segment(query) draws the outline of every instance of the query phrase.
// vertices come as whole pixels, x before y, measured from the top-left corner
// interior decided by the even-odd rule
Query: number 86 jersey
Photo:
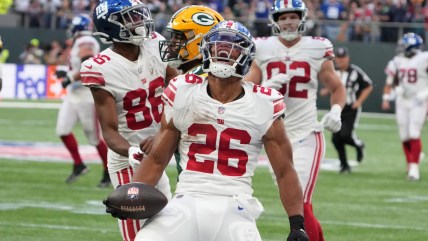
[[[170,82],[163,95],[165,106],[164,112],[167,122],[172,119],[175,126],[181,133],[179,145],[179,150],[181,158],[180,164],[183,170],[180,175],[176,193],[185,192],[207,193],[223,195],[252,194],[251,181],[258,160],[258,156],[263,145],[262,138],[275,120],[285,112],[285,106],[282,95],[273,89],[262,87],[246,81],[242,84],[245,93],[242,98],[224,104],[210,97],[207,92],[208,84],[207,77],[203,78],[192,74],[178,76]]]
[[[318,84],[318,74],[324,61],[334,57],[333,48],[331,43],[327,38],[303,36],[300,41],[291,47],[287,47],[279,40],[277,36],[257,38],[255,41],[257,50],[255,60],[262,73],[262,86],[281,86],[278,90],[284,97],[284,101],[287,105],[287,111],[284,118],[286,129],[291,142],[296,142],[306,137],[313,131],[321,131],[322,127],[317,121],[317,110],[316,103]],[[286,74],[289,79],[283,83],[269,84],[271,78],[279,73]]]
[[[154,136],[159,129],[163,108],[163,102],[161,98],[164,87],[164,78],[166,74],[167,63],[162,62],[160,58],[156,39],[154,40],[146,41],[140,49],[140,53],[137,61],[131,61],[116,53],[109,48],[105,50],[96,56],[82,63],[81,70],[82,81],[83,85],[93,88],[100,88],[110,93],[115,100],[118,125],[118,132],[133,146],[138,146],[142,140],[150,136]],[[109,151],[109,156],[111,155],[115,163],[109,163],[109,168],[121,170],[128,165],[128,158]]]

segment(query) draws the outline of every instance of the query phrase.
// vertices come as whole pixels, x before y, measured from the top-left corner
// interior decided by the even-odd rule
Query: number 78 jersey
[[[283,114],[285,110],[285,105],[279,92],[269,88],[262,87],[246,81],[242,84],[245,94],[242,98],[224,104],[210,97],[207,92],[208,80],[194,74],[180,75],[171,81],[164,92],[165,107],[164,112],[167,122],[172,119],[175,126],[181,133],[179,145],[179,150],[181,158],[180,164],[183,170],[180,175],[176,192],[190,192],[207,193],[223,195],[252,194],[251,180],[258,161],[258,157],[263,144],[262,139],[272,124],[274,120]]]
[[[289,137],[292,142],[298,141],[304,138],[314,131],[321,131],[322,127],[317,120],[317,110],[316,103],[318,84],[318,75],[325,60],[334,58],[333,47],[331,43],[328,39],[317,37],[302,37],[300,41],[293,46],[289,48],[282,44],[276,35],[268,38],[256,38],[255,42],[257,51],[255,60],[262,73],[262,84],[268,86],[271,78],[279,73],[286,74],[290,79],[289,83],[284,82],[279,90],[280,93],[284,95],[284,101],[287,106],[287,111],[284,118],[286,130]]]

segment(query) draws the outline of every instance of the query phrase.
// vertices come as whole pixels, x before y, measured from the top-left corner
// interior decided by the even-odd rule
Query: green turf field
[[[354,169],[352,175],[340,175],[335,171],[321,170],[314,198],[314,211],[322,224],[327,241],[371,241],[386,240],[391,241],[428,240],[428,157],[421,165],[421,181],[410,183],[405,178],[405,164],[394,120],[390,118],[366,117],[361,118],[358,134],[366,143],[366,158],[360,166]],[[70,163],[35,162],[31,161],[4,159],[0,159],[0,241],[72,241],[121,240],[116,221],[105,213],[101,201],[112,190],[95,188],[101,174],[101,164],[90,164],[91,171],[72,185],[66,185],[64,181],[70,171]],[[55,134],[55,128],[57,109],[44,109],[0,108],[0,141],[20,141],[59,142]],[[254,178],[255,195],[262,201],[266,210],[258,221],[263,240],[285,240],[288,232],[288,221],[280,204],[276,190],[266,168],[259,168]],[[326,132],[327,146],[326,158],[337,158],[330,141],[330,134]],[[74,131],[81,144],[87,144],[79,127]],[[174,187],[175,171],[172,167],[167,170]],[[423,131],[423,144],[428,147],[427,129]],[[355,151],[349,148],[348,156],[354,159]]]

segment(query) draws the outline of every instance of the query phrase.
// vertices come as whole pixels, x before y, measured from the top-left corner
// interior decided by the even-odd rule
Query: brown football
[[[161,211],[167,204],[168,200],[164,194],[154,187],[150,185],[142,183],[134,182],[120,186],[116,189],[103,201],[109,210],[110,214],[113,211],[116,215],[116,216],[129,219],[146,219],[151,217],[155,215]]]

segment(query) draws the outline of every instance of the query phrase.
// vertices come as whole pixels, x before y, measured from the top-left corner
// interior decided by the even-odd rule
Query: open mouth
[[[219,50],[218,53],[218,57],[227,58],[228,58],[229,52],[225,50]]]

